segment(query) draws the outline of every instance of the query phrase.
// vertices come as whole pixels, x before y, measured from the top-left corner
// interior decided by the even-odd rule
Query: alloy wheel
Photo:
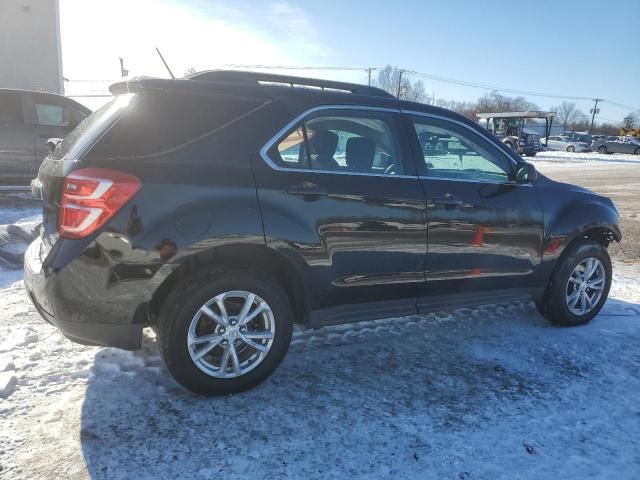
[[[601,299],[605,287],[606,279],[606,272],[603,264],[599,259],[592,257],[588,257],[579,262],[574,269],[568,279],[565,292],[565,302],[567,307],[572,314],[579,316],[585,315],[592,311]]]
[[[218,378],[236,378],[247,373],[257,367],[269,353],[276,333],[274,315],[269,305],[256,294],[246,291],[228,291],[215,296],[199,308],[190,323],[187,338],[187,346],[191,359],[198,368],[208,375]]]

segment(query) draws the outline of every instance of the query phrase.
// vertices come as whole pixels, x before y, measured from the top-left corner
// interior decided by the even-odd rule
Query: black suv
[[[544,317],[560,325],[580,325],[595,317],[607,298],[613,273],[606,246],[621,239],[616,208],[610,200],[581,188],[550,181],[479,125],[451,111],[397,99],[380,90],[360,85],[244,72],[213,71],[178,80],[140,78],[112,85],[114,99],[79,125],[43,163],[32,189],[44,200],[42,232],[25,255],[25,282],[31,299],[42,316],[74,341],[130,349],[140,348],[143,326],[150,325],[158,332],[158,344],[170,373],[189,390],[208,395],[237,392],[256,386],[274,370],[287,352],[294,322],[309,328],[527,298],[534,299]]]

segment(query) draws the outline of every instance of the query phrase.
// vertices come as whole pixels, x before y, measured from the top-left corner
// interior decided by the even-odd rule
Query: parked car
[[[611,136],[604,141],[594,142],[592,148],[600,153],[623,153],[640,155],[640,138],[632,137],[625,137]]]
[[[0,89],[0,181],[7,183],[27,183],[36,175],[41,161],[48,153],[46,143],[49,138],[63,138],[91,113],[89,109],[70,99],[59,95],[29,91],[6,89]]]
[[[546,145],[549,150],[557,150],[569,152],[586,152],[590,151],[590,145],[586,143],[581,142],[572,140],[567,137],[561,136],[549,136],[551,137],[541,139],[541,144]]]
[[[592,135],[592,143],[598,141],[602,140],[606,140],[607,136],[608,135]]]
[[[566,132],[559,135],[566,138],[570,141],[575,142],[586,143],[587,145],[591,144],[593,140],[593,136],[587,133],[571,132]]]
[[[582,188],[552,181],[480,126],[457,113],[431,106],[399,100],[379,89],[359,85],[266,74],[221,71],[200,73],[182,80],[136,79],[111,86],[115,98],[79,125],[43,163],[32,189],[44,199],[42,233],[25,254],[25,286],[39,313],[74,342],[128,349],[139,349],[145,324],[157,330],[159,348],[170,372],[186,388],[208,396],[250,389],[268,377],[287,353],[294,322],[309,328],[521,299],[533,299],[544,317],[561,326],[586,324],[599,312],[609,293],[612,271],[607,245],[621,239],[618,213],[612,201]]]

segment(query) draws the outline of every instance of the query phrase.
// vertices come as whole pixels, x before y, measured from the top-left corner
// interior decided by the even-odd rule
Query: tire
[[[539,311],[544,318],[559,326],[576,326],[585,324],[598,314],[607,299],[611,284],[612,274],[612,265],[607,249],[600,244],[587,240],[582,240],[569,246],[569,250],[563,254],[558,261],[542,299],[537,306]],[[603,270],[602,289],[599,298],[594,303],[591,309],[582,314],[575,312],[580,303],[574,304],[574,311],[569,306],[570,292],[575,293],[579,288],[574,279],[570,281],[575,269],[583,262],[589,262],[590,259],[595,259],[600,262]],[[595,299],[594,291],[587,288],[585,293]],[[585,300],[577,300],[581,302]]]
[[[513,150],[516,151],[516,149],[515,145],[511,142],[504,142],[505,144],[506,145]]]
[[[638,148],[636,148],[634,152],[635,155],[640,155],[640,147]]]
[[[291,340],[293,325],[290,304],[282,288],[271,280],[265,273],[258,271],[225,270],[198,276],[179,285],[168,295],[161,307],[158,322],[158,341],[161,354],[169,371],[178,383],[194,393],[210,396],[238,393],[255,387],[267,378],[278,366],[286,354]],[[241,312],[229,310],[235,307],[241,310],[237,297],[239,293],[249,293],[255,295],[257,308],[267,304],[268,312],[259,314],[247,324],[266,322],[273,326],[271,331],[264,330],[259,333],[271,334],[271,339],[251,340],[264,348],[269,347],[265,354],[249,346],[244,339],[241,326],[229,327],[235,322],[240,324]],[[203,338],[207,334],[219,340],[221,325],[203,313],[203,307],[222,294],[229,294],[221,299],[230,320],[227,324],[226,335],[235,334],[230,341],[226,339],[206,350],[214,341],[188,346],[188,338]],[[203,327],[203,322],[208,322],[209,331],[197,336],[192,328],[194,321],[197,329]],[[248,371],[238,375],[234,368],[241,368],[242,362],[247,362]],[[224,358],[227,362],[223,373],[221,368],[216,372],[208,367],[222,364]],[[204,350],[208,351],[197,364],[192,355],[198,354]],[[216,303],[210,303],[211,310],[217,309],[217,315],[221,312]],[[252,353],[262,358],[250,363]],[[224,355],[228,348],[238,353]],[[250,329],[249,333],[258,333]],[[222,347],[226,340],[227,347]],[[219,362],[214,356],[219,355]],[[234,320],[236,312],[239,316]],[[195,353],[190,350],[196,348]]]
[[[607,152],[607,148],[604,146],[600,146],[597,151],[599,152],[597,153],[606,154]]]
[[[572,153],[575,152],[575,147],[571,145],[569,145],[568,147],[567,145],[566,152]]]
[[[537,152],[533,152],[526,155],[528,157],[535,157]]]

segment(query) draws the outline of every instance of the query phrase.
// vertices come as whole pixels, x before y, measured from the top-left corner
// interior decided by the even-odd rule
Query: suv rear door
[[[427,200],[428,224],[429,229],[426,274],[428,296],[421,300],[421,304],[433,304],[433,297],[457,295],[461,299],[469,300],[476,292],[480,298],[493,291],[499,296],[514,288],[529,289],[537,285],[534,275],[542,257],[543,225],[542,210],[534,187],[529,184],[517,184],[511,180],[515,172],[515,162],[485,135],[462,122],[431,114],[415,114],[407,117],[412,136],[418,171]]]
[[[351,106],[347,107],[320,107],[298,117],[282,130],[263,148],[254,168],[267,243],[292,258],[311,281],[310,296],[312,324],[354,321],[356,310],[363,311],[356,304],[367,304],[366,318],[399,314],[415,313],[415,303],[424,286],[424,265],[426,250],[426,203],[411,157],[406,131],[399,128],[399,113],[393,110]]]
[[[0,179],[5,183],[15,181],[11,179],[22,179],[28,177],[33,172],[34,154],[34,145],[32,129],[29,125],[25,124],[24,117],[23,99],[20,91],[0,90]]]

